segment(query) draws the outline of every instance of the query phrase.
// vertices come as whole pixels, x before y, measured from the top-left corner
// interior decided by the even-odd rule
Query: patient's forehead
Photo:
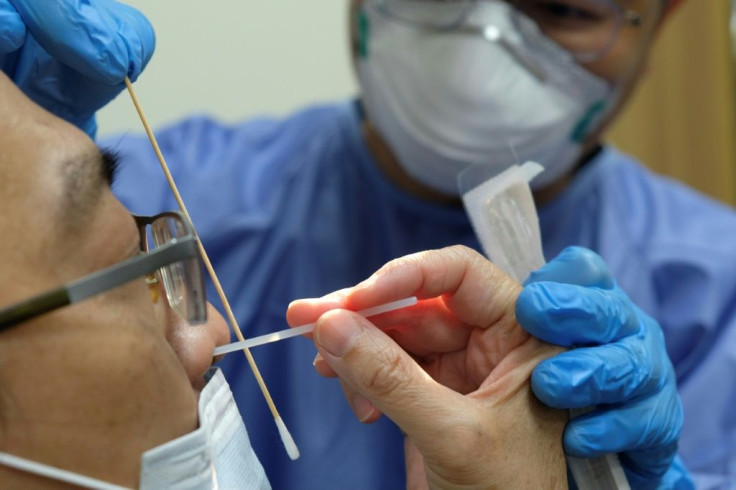
[[[0,176],[5,177],[3,189],[14,192],[10,195],[25,192],[31,192],[34,187],[46,193],[60,184],[60,178],[71,173],[80,174],[80,167],[77,163],[82,159],[88,159],[99,154],[93,142],[82,132],[72,125],[56,117],[33,102],[20,91],[9,78],[0,72]],[[52,191],[48,198],[56,197]],[[40,205],[49,199],[41,199]]]
[[[27,257],[43,254],[48,248],[49,242],[60,243],[76,239],[59,227],[77,202],[76,213],[88,213],[94,210],[85,209],[85,204],[93,201],[88,197],[101,188],[99,152],[93,142],[80,130],[49,113],[27,98],[4,74],[0,73],[0,183],[0,204],[4,211],[0,215],[0,234],[16,239],[25,246],[19,248],[13,239],[0,242],[0,252],[5,253],[12,247],[13,253]]]
[[[4,73],[0,72],[0,125],[3,129],[3,133],[7,130],[12,130],[20,125],[33,121],[41,123],[48,122],[51,116],[39,106],[26,97],[22,92]]]

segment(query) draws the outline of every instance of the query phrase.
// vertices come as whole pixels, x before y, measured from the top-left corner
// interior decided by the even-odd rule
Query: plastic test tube
[[[232,352],[254,347],[260,345],[302,335],[314,331],[315,323],[308,324],[256,337],[249,339],[220,346],[214,349],[213,356],[223,355]],[[357,313],[366,318],[417,304],[417,297],[410,297],[404,299],[392,302],[358,311]]]

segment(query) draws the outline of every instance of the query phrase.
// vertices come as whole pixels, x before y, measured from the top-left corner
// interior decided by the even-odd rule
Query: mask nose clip
[[[467,35],[480,36],[488,42],[498,44],[522,66],[528,71],[541,83],[547,82],[547,76],[545,72],[539,64],[526,55],[504,36],[500,28],[495,25],[491,24],[483,26],[469,24],[465,24],[459,26],[451,32]]]
[[[547,79],[546,73],[543,70],[536,62],[526,56],[504,37],[500,29],[494,25],[489,25],[482,28],[474,28],[481,31],[482,37],[489,42],[498,44],[518,62],[522,66],[538,79],[540,83],[545,83]]]

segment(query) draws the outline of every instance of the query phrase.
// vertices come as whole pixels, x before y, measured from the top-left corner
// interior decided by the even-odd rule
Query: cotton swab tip
[[[276,418],[275,417],[275,421],[284,446],[291,460],[297,460],[300,456],[300,452],[293,438],[284,423],[280,416]]]

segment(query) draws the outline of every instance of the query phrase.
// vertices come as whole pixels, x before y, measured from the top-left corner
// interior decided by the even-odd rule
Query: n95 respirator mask
[[[570,54],[542,34],[534,22],[503,1],[480,2],[461,26],[447,30],[431,30],[394,20],[371,4],[364,5],[357,15],[358,71],[366,113],[382,138],[388,143],[403,169],[418,182],[446,194],[458,195],[456,176],[471,164],[507,165],[531,160],[542,164],[546,171],[534,181],[534,188],[545,187],[569,171],[581,155],[582,143],[606,113],[612,93],[611,85],[580,67]]]

